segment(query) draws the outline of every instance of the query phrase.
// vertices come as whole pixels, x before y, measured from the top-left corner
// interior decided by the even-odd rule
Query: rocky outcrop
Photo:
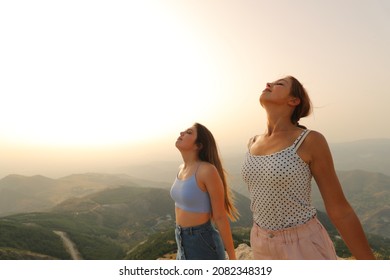
[[[235,250],[237,260],[253,260],[253,256],[251,247],[248,245],[244,243],[240,244],[239,244]],[[176,256],[175,254],[170,254],[158,259],[161,260],[173,260],[177,257]],[[343,258],[337,257],[338,260],[345,260],[347,259]],[[350,259],[355,259],[353,258],[347,258]]]
[[[240,244],[235,250],[237,259],[240,260],[252,260],[253,258],[252,251],[251,247],[244,243],[242,244]]]
[[[244,243],[242,244],[241,244],[235,249],[237,260],[251,260],[253,259],[251,247]],[[176,254],[167,254],[157,260],[175,260],[176,258]]]

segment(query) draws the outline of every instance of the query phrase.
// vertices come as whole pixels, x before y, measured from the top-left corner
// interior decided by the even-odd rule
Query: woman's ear
[[[301,98],[294,97],[290,98],[290,99],[288,103],[289,105],[294,107],[300,104],[301,100],[299,99]]]
[[[203,144],[202,143],[198,143],[196,144],[197,146],[199,151],[203,148]]]

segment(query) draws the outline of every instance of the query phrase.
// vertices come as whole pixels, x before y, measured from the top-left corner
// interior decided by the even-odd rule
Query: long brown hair
[[[227,184],[226,177],[226,173],[222,166],[222,163],[219,155],[218,150],[215,139],[212,134],[205,126],[198,123],[193,124],[197,130],[197,135],[196,144],[200,146],[199,156],[200,160],[213,164],[217,169],[223,183],[224,188],[225,200],[225,208],[227,212],[228,216],[231,221],[236,221],[239,215],[238,211],[234,205],[234,198],[232,193],[230,189]]]
[[[291,82],[291,86],[290,95],[299,99],[300,103],[296,106],[291,116],[291,122],[299,127],[305,128],[307,128],[299,124],[299,119],[308,116],[312,111],[312,104],[310,99],[306,90],[303,86],[296,78],[292,76],[288,76],[287,78],[289,78]]]

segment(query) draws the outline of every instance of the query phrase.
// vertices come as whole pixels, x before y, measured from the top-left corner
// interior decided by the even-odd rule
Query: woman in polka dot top
[[[242,169],[242,175],[249,188],[254,224],[251,231],[251,245],[255,259],[337,259],[333,244],[328,234],[316,217],[316,210],[311,203],[311,180],[313,176],[321,193],[328,215],[356,259],[374,259],[359,219],[345,197],[335,171],[331,154],[326,140],[323,135],[318,132],[309,130],[298,124],[300,118],[305,117],[311,113],[311,103],[306,91],[300,82],[291,75],[267,84],[260,97],[260,103],[267,113],[267,129],[265,133],[251,138],[248,144],[248,151]]]

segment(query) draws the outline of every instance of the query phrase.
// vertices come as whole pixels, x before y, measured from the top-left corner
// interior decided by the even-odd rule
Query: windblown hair
[[[222,165],[215,139],[210,131],[204,126],[198,123],[193,124],[197,130],[197,137],[196,144],[200,146],[199,156],[200,160],[213,164],[217,169],[223,183],[224,188],[225,202],[225,208],[227,212],[228,216],[231,221],[235,221],[238,219],[239,215],[238,211],[234,205],[234,198],[232,193],[230,189],[227,184],[226,177],[226,173]]]
[[[296,78],[292,76],[288,76],[287,78],[290,79],[291,83],[291,88],[290,95],[299,99],[300,103],[296,106],[291,117],[291,122],[299,127],[303,128],[307,128],[299,124],[299,120],[302,118],[307,116],[311,114],[312,110],[312,104],[310,99],[306,90],[303,86]]]

